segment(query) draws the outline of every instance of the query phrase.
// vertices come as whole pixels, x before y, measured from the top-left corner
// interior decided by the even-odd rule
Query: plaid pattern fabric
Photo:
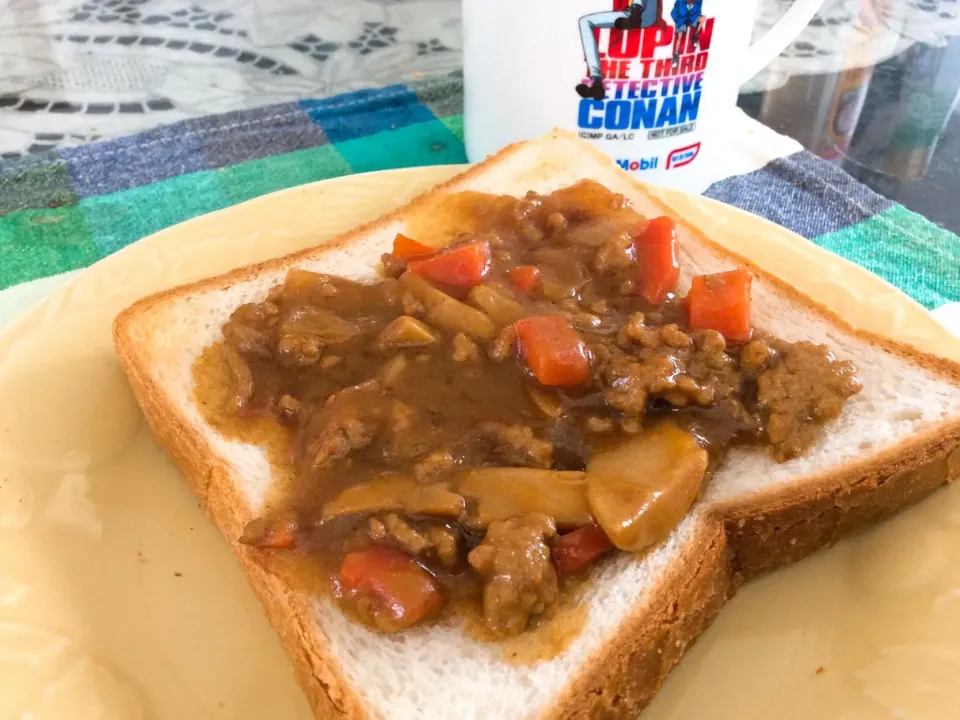
[[[0,164],[0,289],[87,266],[151,233],[181,221],[279,189],[347,174],[393,168],[466,162],[463,144],[462,87],[459,77],[433,79],[417,85],[364,90],[322,100],[308,100],[170,124],[141,134]],[[960,299],[960,239],[864,187],[837,168],[803,151],[749,173],[724,179],[711,186],[706,194],[778,223],[882,276],[930,309]]]

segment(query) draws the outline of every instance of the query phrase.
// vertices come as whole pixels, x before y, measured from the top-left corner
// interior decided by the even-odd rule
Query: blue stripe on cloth
[[[185,135],[182,128],[174,126],[162,126],[139,135],[123,137],[105,143],[63,149],[60,153],[64,160],[75,192],[81,198],[109,194],[209,168],[208,162],[201,150],[201,142],[198,136]]]
[[[891,207],[893,202],[875,193],[838,167],[804,150],[785,157],[774,160],[762,168],[747,174],[724,179],[711,185],[704,194],[709,197],[743,209],[772,221],[807,238],[813,238],[852,226]]]
[[[188,173],[229,166],[240,162],[329,143],[326,135],[303,111],[296,101],[256,109],[238,111],[188,120],[157,127],[136,135],[117,138],[59,151],[77,196],[83,198],[113,193],[157,182]]]
[[[334,144],[437,119],[430,109],[421,104],[415,92],[402,85],[394,85],[381,89],[360,91],[325,99],[301,101],[301,107],[325,132],[330,141]]]
[[[202,143],[203,151],[212,167],[221,168],[247,161],[261,159],[329,144],[329,139],[324,132],[300,107],[299,103],[288,103],[237,112],[220,116],[221,121],[214,125],[219,131],[204,134]]]

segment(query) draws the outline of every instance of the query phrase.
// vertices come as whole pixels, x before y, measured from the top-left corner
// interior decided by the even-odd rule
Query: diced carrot
[[[613,547],[609,538],[596,524],[590,524],[566,534],[559,536],[552,550],[552,558],[560,576],[566,576],[576,572],[586,567],[595,559]]]
[[[421,258],[433,255],[439,251],[435,248],[432,248],[402,234],[397,233],[394,241],[392,254],[396,257],[402,259]]]
[[[451,248],[429,258],[412,260],[408,264],[408,269],[415,274],[433,282],[460,288],[469,288],[479,284],[489,272],[492,261],[490,247],[486,241],[478,241]]]
[[[689,327],[694,330],[711,329],[721,333],[728,342],[735,344],[747,343],[752,337],[751,316],[750,312],[752,275],[748,270],[739,269],[722,273],[694,277],[686,301]]]
[[[574,386],[582,384],[588,380],[590,375],[590,359],[585,345],[566,318],[558,315],[523,318],[517,321],[515,325],[520,353],[539,382],[548,386]]]
[[[679,280],[679,253],[675,221],[668,217],[663,216],[652,219],[641,234],[634,239],[635,258],[638,264],[639,280],[638,287],[639,293],[648,303],[657,304],[664,302],[669,294],[675,291]]]
[[[528,295],[532,295],[535,291],[539,284],[540,272],[536,266],[520,266],[510,270],[507,274],[511,284],[515,287]]]
[[[410,556],[395,549],[383,547],[375,547],[348,554],[344,559],[340,571],[340,581],[344,589],[368,597],[376,602],[389,621],[389,630],[400,630],[410,627],[440,608],[443,601],[435,580]]]

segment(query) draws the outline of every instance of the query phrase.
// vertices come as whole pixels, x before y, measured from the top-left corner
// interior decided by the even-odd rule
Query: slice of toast
[[[425,627],[393,636],[378,635],[346,618],[332,602],[296,591],[262,569],[237,541],[245,523],[259,514],[271,479],[271,466],[263,448],[226,439],[205,423],[193,400],[191,366],[202,350],[221,337],[220,328],[240,303],[260,301],[292,266],[373,281],[381,253],[389,250],[394,236],[446,195],[465,190],[521,195],[530,190],[546,193],[589,177],[626,196],[644,215],[676,214],[598,152],[569,134],[557,132],[538,140],[512,146],[395,212],[323,246],[149,297],[123,312],[115,322],[115,340],[122,364],[158,442],[173,458],[234,549],[291,658],[302,685],[318,717],[383,718],[500,718],[633,717],[654,696],[667,674],[745,578],[804,557],[850,529],[882,517],[918,499],[960,473],[960,365],[860,331],[778,279],[754,267],[753,305],[755,325],[786,339],[829,343],[838,357],[856,360],[864,386],[805,456],[779,465],[761,448],[735,449],[712,479],[705,494],[664,544],[642,557],[622,553],[604,564],[587,590],[585,627],[555,659],[527,666],[508,661],[501,646],[474,642],[453,624]],[[683,292],[692,276],[751,264],[708,240],[704,232],[678,216]]]

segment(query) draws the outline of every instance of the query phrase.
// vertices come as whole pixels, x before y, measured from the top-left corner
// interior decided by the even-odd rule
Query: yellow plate
[[[306,718],[310,715],[279,645],[226,546],[168,460],[153,443],[114,358],[110,324],[117,311],[147,293],[315,244],[397,205],[452,175],[458,168],[441,167],[354,176],[283,191],[166,229],[95,265],[12,326],[0,340],[0,717],[87,719]],[[743,589],[673,675],[643,719],[891,718],[955,718],[960,699],[960,538],[960,489],[954,486],[881,527]],[[845,313],[853,323],[908,340],[927,350],[960,359],[960,345],[917,305],[874,276],[765,221],[716,203],[664,191],[669,201],[697,223],[710,218],[711,234]]]

